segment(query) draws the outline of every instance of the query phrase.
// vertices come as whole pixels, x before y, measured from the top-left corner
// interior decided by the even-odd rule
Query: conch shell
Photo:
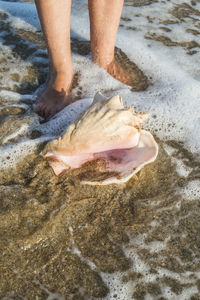
[[[104,98],[101,94],[96,94],[92,104],[84,113],[79,116],[75,123],[70,125],[61,137],[48,143],[43,151],[42,155],[47,158],[56,175],[60,175],[67,170],[79,170],[78,175],[82,183],[93,184],[104,184],[125,182],[137,172],[145,165],[155,160],[158,152],[158,147],[152,135],[148,132],[140,129],[142,123],[148,116],[148,114],[135,113],[134,108],[124,108],[121,96],[114,96],[109,99]]]

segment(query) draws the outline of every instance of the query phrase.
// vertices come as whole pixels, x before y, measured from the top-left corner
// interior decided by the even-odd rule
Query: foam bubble
[[[188,183],[187,186],[182,189],[181,189],[180,193],[185,197],[183,198],[194,200],[194,199],[199,200],[200,198],[200,180],[198,179],[194,180],[193,180]]]
[[[20,140],[16,143],[14,143],[4,146],[1,147],[0,152],[0,169],[2,169],[15,168],[18,162],[22,161],[27,155],[32,154],[36,150],[38,145],[42,142],[49,140],[49,137],[44,137],[33,140],[25,139]]]

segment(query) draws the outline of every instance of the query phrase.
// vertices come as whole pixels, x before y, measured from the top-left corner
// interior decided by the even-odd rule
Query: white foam
[[[10,23],[13,28],[16,29],[24,29],[34,32],[38,31],[37,30],[37,28],[26,21],[21,19],[22,18],[12,16],[12,17],[9,18]]]
[[[39,144],[44,141],[49,140],[49,136],[45,137],[42,137],[34,140],[24,139],[21,140],[17,142],[19,143],[14,143],[4,146],[2,146],[0,150],[0,169],[6,169],[11,167],[15,168],[18,162],[23,161],[24,157],[30,154],[34,153],[34,152]]]
[[[38,281],[34,281],[35,284],[39,286],[41,290],[42,290],[48,295],[46,299],[47,300],[65,300],[65,298],[58,293],[56,291],[55,293],[50,291],[48,291],[50,290],[46,288],[48,287],[46,287]]]
[[[0,7],[1,11],[4,11],[10,14],[15,18],[20,18],[22,22],[21,23],[22,24],[29,24],[33,26],[38,29],[40,29],[40,23],[38,18],[37,15],[36,9],[34,5],[30,3],[14,2],[8,2],[0,1]],[[24,20],[25,23],[23,23]]]
[[[7,136],[3,139],[3,144],[5,144],[11,140],[12,140],[17,137],[25,134],[28,132],[28,128],[29,128],[28,124],[23,124],[18,130],[11,134]]]
[[[101,276],[108,286],[109,286],[110,290],[109,294],[104,298],[107,300],[123,300],[134,299],[132,298],[133,290],[133,282],[132,282],[122,283],[122,275],[124,275],[120,272],[116,272],[114,276],[112,275],[114,274],[109,274],[101,273]],[[97,298],[99,300],[103,298]]]
[[[182,196],[185,196],[183,197],[189,200],[199,200],[200,198],[200,180],[198,179],[194,180],[193,180],[188,183],[186,187],[182,188],[180,192]]]
[[[185,165],[181,159],[173,158],[172,156],[172,163],[173,161],[176,165],[176,169],[178,174],[183,177],[187,178],[187,177],[190,173],[192,170],[192,168]]]
[[[28,73],[28,69],[32,67],[32,65],[31,61],[21,59],[19,55],[13,58],[13,54],[12,49],[14,48],[14,44],[9,46],[3,45],[4,41],[2,37],[2,44],[0,41],[0,58],[2,70],[4,67],[3,76],[0,80],[1,84],[1,89],[5,90],[5,94],[7,89],[13,90],[15,86],[19,86],[20,85],[20,81],[23,81],[24,77],[29,74]],[[11,77],[14,73],[16,75],[19,77],[18,82],[17,82],[13,79],[12,81]],[[3,92],[2,90],[1,93]]]
[[[24,100],[28,100],[28,101],[32,102],[32,97],[33,99],[32,95],[26,94],[28,95],[22,95],[18,93],[10,91],[5,90],[1,90],[0,92],[1,104],[9,104],[10,106],[10,103],[15,103],[15,104],[20,102]]]

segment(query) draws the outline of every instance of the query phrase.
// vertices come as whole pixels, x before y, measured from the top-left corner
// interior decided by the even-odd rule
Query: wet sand
[[[200,181],[200,167],[199,158],[187,150],[183,143],[171,140],[162,141],[155,137],[160,147],[158,159],[144,168],[126,184],[119,185],[99,186],[80,185],[79,178],[66,173],[59,177],[55,176],[48,164],[40,155],[45,143],[40,143],[33,153],[17,163],[17,167],[0,170],[0,299],[46,299],[51,296],[55,299],[101,299],[109,295],[109,288],[104,281],[104,273],[109,274],[119,271],[122,284],[130,283],[132,299],[143,300],[146,295],[150,299],[170,299],[170,290],[178,300],[184,290],[191,290],[191,300],[200,299],[200,281],[199,277],[200,263],[200,219],[199,215],[200,203],[196,197],[187,197],[183,192],[192,182]],[[14,106],[10,106],[9,99],[2,97],[0,112],[0,145],[5,146],[24,138],[24,132],[15,136],[16,129],[28,125],[35,120],[31,101],[26,95],[31,93],[46,80],[48,63],[43,38],[41,32],[14,31],[5,14],[1,14],[1,25],[7,33],[4,37],[4,45],[12,46],[10,52],[0,53],[0,83],[2,89],[25,95],[22,100],[13,102]],[[88,42],[72,39],[72,50],[81,55],[88,55],[90,50]],[[166,46],[182,46],[188,51],[194,48],[177,41],[172,43],[147,32],[147,37],[162,43]],[[171,11],[180,21],[188,7],[183,5]],[[73,92],[76,97],[84,97],[84,88],[79,84],[78,76]],[[38,130],[33,130],[27,135],[30,140],[38,139],[42,133]],[[177,160],[181,163],[188,176],[181,176],[177,168]],[[146,266],[145,271],[138,271],[136,266],[138,262]],[[126,1],[126,5],[142,5],[137,1]],[[20,63],[17,71],[13,66],[17,59]],[[164,289],[169,290],[169,298],[163,296]],[[128,27],[128,20],[122,19],[122,25]],[[198,14],[190,9],[187,16]],[[128,58],[122,54],[121,58],[126,64]],[[144,6],[155,1],[142,1]],[[27,62],[22,65],[21,60]],[[137,263],[133,260],[137,256]],[[146,279],[151,275],[151,280]]]
[[[40,285],[47,287],[51,292],[55,291],[69,299],[87,299],[88,296],[103,297],[108,293],[108,289],[100,276],[100,272],[112,273],[118,271],[122,272],[124,282],[131,281],[139,281],[133,291],[134,299],[143,299],[146,293],[157,296],[162,294],[161,289],[163,285],[169,286],[177,296],[186,287],[199,286],[199,282],[193,273],[199,270],[199,242],[197,234],[199,229],[199,200],[182,198],[177,191],[185,187],[189,181],[199,179],[200,171],[200,164],[182,145],[174,141],[169,141],[165,143],[173,149],[173,157],[181,158],[185,165],[193,169],[186,179],[178,175],[170,157],[163,148],[163,143],[159,141],[160,149],[157,161],[146,167],[124,185],[95,186],[80,185],[79,181],[65,174],[60,177],[55,176],[45,160],[36,153],[19,163],[16,170],[7,170],[1,173],[1,233],[0,246],[2,255],[0,259],[1,273],[5,275],[0,280],[1,297],[8,295],[10,290],[14,291],[13,296],[22,295],[30,299],[44,299],[47,295]],[[153,275],[158,274],[159,268],[164,268],[179,275],[189,271],[192,282],[183,284],[169,276],[161,276],[150,284],[143,282],[143,274],[129,271],[132,265],[132,260],[124,255],[123,246],[132,251],[149,267],[148,272]],[[138,238],[144,236],[143,245],[129,244],[130,240]],[[153,244],[166,242],[166,246],[154,252]]]

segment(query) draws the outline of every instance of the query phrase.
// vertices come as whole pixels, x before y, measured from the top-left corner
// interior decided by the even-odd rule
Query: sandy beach
[[[72,93],[80,102],[45,123],[33,110],[35,96],[39,88],[46,82],[48,71],[48,59],[46,47],[34,6],[32,2],[0,1],[0,88],[0,272],[0,299],[53,300],[86,300],[102,299],[115,300],[163,300],[167,299],[194,300],[200,299],[200,141],[200,63],[200,1],[170,1],[130,0],[125,2],[120,24],[116,52],[116,56],[132,70],[136,66],[148,77],[148,87],[146,91],[137,92],[113,79],[103,70],[91,62],[87,8],[87,1],[76,1],[72,5],[72,34],[71,41],[76,77]],[[151,116],[142,128],[151,131],[159,146],[159,155],[155,162],[146,166],[125,184],[102,186],[81,185],[79,172],[69,172],[57,177],[40,153],[48,141],[60,135],[73,119],[90,104],[94,95],[99,89],[104,95],[121,94],[126,105],[134,105],[136,111],[149,112]],[[82,10],[82,17],[77,21],[78,7]],[[87,169],[85,176],[91,173],[91,169]]]

